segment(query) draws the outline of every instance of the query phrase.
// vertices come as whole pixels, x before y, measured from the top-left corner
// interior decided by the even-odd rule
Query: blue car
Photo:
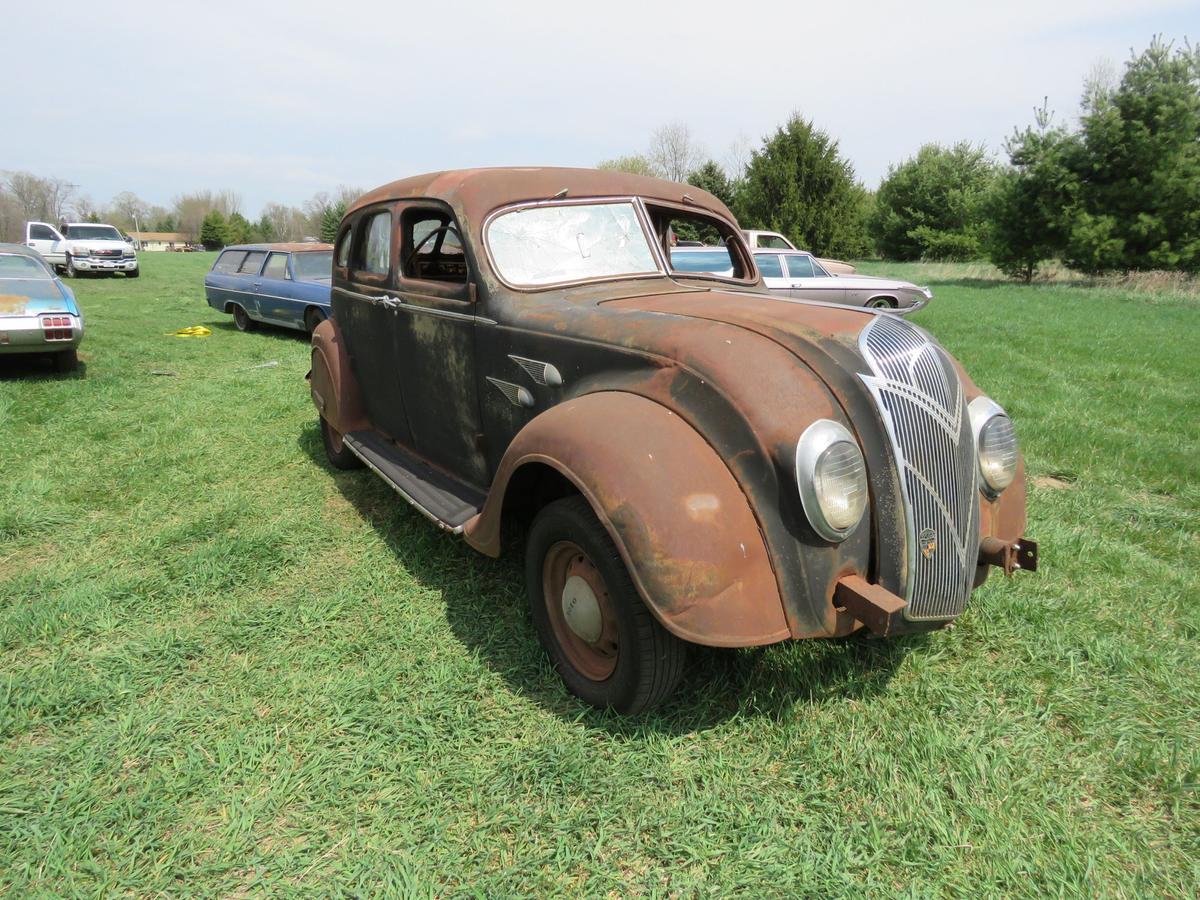
[[[0,243],[0,355],[21,354],[49,357],[58,371],[70,371],[77,366],[77,349],[83,337],[84,325],[83,317],[73,293],[57,276],[37,251],[20,245]]]
[[[237,329],[250,332],[259,322],[312,332],[319,323],[330,316],[330,288],[332,268],[332,245],[320,243],[282,243],[229,246],[223,250],[205,277],[206,298],[211,307],[232,315]]]

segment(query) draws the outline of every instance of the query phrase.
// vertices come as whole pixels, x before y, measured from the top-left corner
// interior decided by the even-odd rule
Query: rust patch
[[[28,306],[30,298],[28,296],[9,294],[0,294],[0,315],[17,315],[25,312]]]

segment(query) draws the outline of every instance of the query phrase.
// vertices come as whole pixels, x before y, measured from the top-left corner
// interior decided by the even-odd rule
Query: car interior
[[[402,240],[402,278],[464,284],[468,277],[468,269],[458,228],[448,213],[426,209],[404,211],[401,218]]]

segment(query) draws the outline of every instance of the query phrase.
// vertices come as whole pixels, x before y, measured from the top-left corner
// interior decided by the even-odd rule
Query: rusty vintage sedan
[[[431,521],[489,556],[502,552],[501,527],[525,528],[525,574],[532,617],[545,648],[569,690],[591,704],[633,714],[670,695],[682,675],[688,645],[741,647],[870,631],[883,636],[941,628],[959,616],[991,567],[1036,569],[1037,546],[1025,538],[1025,476],[1011,421],[927,332],[891,314],[808,302],[781,303],[769,296],[733,217],[718,199],[695,187],[614,172],[533,168],[451,171],[400,180],[362,196],[344,215],[334,250],[331,318],[313,332],[311,389],[329,462],[338,469],[367,466]],[[730,272],[718,275],[672,268],[670,236],[688,229],[718,235],[729,255]]]

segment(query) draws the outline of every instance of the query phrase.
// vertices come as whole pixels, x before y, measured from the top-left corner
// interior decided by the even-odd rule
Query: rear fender
[[[325,319],[313,332],[311,357],[310,392],[318,413],[338,432],[345,433],[364,429],[368,427],[358,383],[351,369],[349,357],[340,331],[333,319]]]
[[[529,422],[514,439],[502,461],[482,513],[468,523],[463,534],[470,544],[488,555],[498,556],[505,496],[514,475],[526,465],[549,466],[566,478],[585,496],[614,541],[643,600],[665,628],[685,640],[703,645],[733,647],[774,643],[790,636],[771,559],[755,516],[734,475],[698,432],[668,408],[639,395],[609,391],[590,394],[558,404]]]

